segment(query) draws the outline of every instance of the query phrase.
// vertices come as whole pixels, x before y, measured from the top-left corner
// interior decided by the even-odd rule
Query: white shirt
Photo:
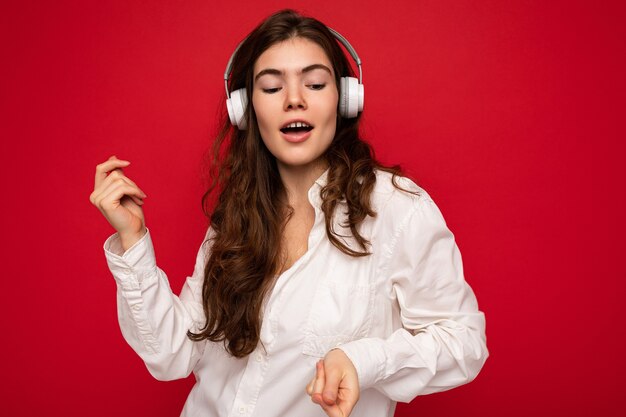
[[[205,322],[202,304],[202,286],[209,228],[197,255],[194,271],[187,279],[178,297],[171,291],[166,274],[157,265],[149,231],[123,254],[117,233],[107,238],[104,248],[108,265],[117,283],[118,318],[124,338],[143,360],[151,374],[160,381],[185,378],[193,371],[196,381],[181,413],[183,417],[326,416],[321,407],[310,400],[304,389],[314,375],[316,361],[337,345],[348,355],[357,370],[361,393],[351,417],[372,417],[393,416],[396,401],[408,402],[416,396],[447,390],[474,380],[489,354],[486,345],[484,314],[479,310],[474,293],[464,279],[461,254],[437,206],[425,191],[406,178],[398,178],[399,186],[420,192],[419,197],[394,189],[389,173],[379,171],[371,198],[376,217],[367,217],[361,225],[360,233],[371,241],[371,256],[351,258],[333,246],[327,238],[319,191],[326,183],[327,170],[309,190],[309,199],[315,210],[315,221],[308,239],[308,251],[279,277],[264,309],[259,346],[249,357],[239,359],[229,356],[221,343],[190,341],[186,335],[188,328],[196,332]],[[335,215],[336,231],[343,235],[350,235],[341,225],[345,215],[345,204],[340,202]],[[352,239],[347,239],[352,248],[358,248]]]

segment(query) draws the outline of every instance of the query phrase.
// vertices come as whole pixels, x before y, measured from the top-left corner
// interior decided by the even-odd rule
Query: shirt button
[[[132,306],[132,309],[136,311],[139,311],[141,308],[141,306],[137,304],[136,304]]]
[[[126,268],[122,270],[124,271],[123,272],[127,274],[130,274],[131,272],[131,270],[127,268]]]
[[[244,406],[240,406],[239,408],[239,412],[243,414],[244,412],[245,414],[246,408],[245,406]]]
[[[258,353],[256,355],[256,361],[258,362],[260,362],[264,359],[263,358],[262,354]]]

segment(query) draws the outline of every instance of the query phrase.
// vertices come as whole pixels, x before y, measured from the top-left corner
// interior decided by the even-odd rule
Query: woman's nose
[[[287,89],[287,93],[285,99],[284,108],[285,110],[302,109],[306,109],[306,102],[301,90],[299,87],[293,87]]]

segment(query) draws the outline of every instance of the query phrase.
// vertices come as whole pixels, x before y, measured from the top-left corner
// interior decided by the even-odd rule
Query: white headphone
[[[340,115],[345,118],[353,118],[363,111],[364,97],[364,89],[362,81],[362,76],[361,61],[356,52],[347,40],[341,34],[329,27],[327,27],[337,40],[341,42],[357,64],[359,71],[359,79],[352,77],[340,77],[339,111]],[[247,107],[248,99],[246,88],[241,88],[230,93],[228,89],[228,80],[232,70],[232,62],[235,55],[241,44],[240,43],[231,56],[228,62],[224,75],[224,80],[227,99],[226,102],[229,118],[232,125],[236,126],[241,130],[246,130],[246,125],[245,112]]]

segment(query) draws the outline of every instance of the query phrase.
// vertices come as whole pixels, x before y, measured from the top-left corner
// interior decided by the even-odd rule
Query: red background
[[[235,46],[263,17],[288,5],[318,18],[347,36],[362,58],[366,96],[363,130],[384,162],[399,163],[434,197],[456,237],[464,259],[466,277],[486,315],[490,357],[476,381],[448,392],[416,398],[410,405],[400,404],[396,416],[424,415],[463,416],[620,415],[625,407],[622,376],[626,370],[622,317],[625,291],[624,242],[624,183],[625,31],[623,2],[537,1],[432,1],[377,2],[218,1],[23,1],[4,4],[0,19],[2,53],[0,101],[2,149],[2,242],[3,288],[0,292],[3,372],[0,413],[7,416],[178,416],[193,379],[165,383],[154,380],[121,336],[116,317],[115,284],[106,266],[102,245],[113,230],[89,200],[96,165],[114,154],[133,163],[125,171],[148,195],[144,209],[155,245],[159,267],[165,270],[176,293],[191,270],[206,224],[200,208],[202,156],[215,132],[215,116],[223,107],[223,69]]]

